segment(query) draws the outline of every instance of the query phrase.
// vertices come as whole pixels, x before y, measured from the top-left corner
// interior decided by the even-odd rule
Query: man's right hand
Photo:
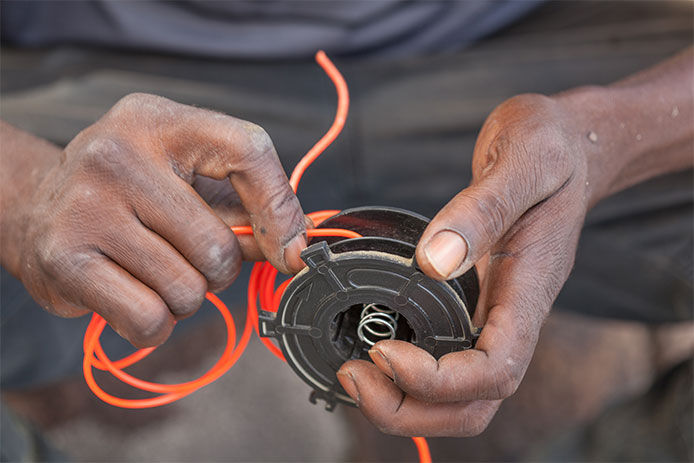
[[[261,127],[229,116],[180,104],[154,95],[134,94],[122,98],[105,116],[76,136],[49,169],[37,175],[19,151],[35,138],[3,124],[3,164],[12,171],[12,158],[20,168],[3,175],[3,242],[3,265],[20,278],[33,297],[46,309],[60,316],[77,316],[92,311],[102,315],[117,332],[137,347],[158,345],[168,337],[176,320],[191,315],[200,307],[206,292],[225,289],[238,276],[242,257],[264,257],[282,272],[297,272],[303,265],[298,255],[305,246],[305,218],[280,163],[270,138]],[[214,200],[223,207],[225,223],[191,185],[216,183],[210,179],[230,181],[229,196]],[[255,239],[237,240],[229,225],[252,224]],[[15,182],[30,182],[8,192],[7,180],[11,174]],[[8,140],[17,133],[24,143]]]

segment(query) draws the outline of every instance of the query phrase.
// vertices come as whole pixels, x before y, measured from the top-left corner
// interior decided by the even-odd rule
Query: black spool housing
[[[318,228],[345,228],[361,234],[362,238],[349,239],[334,237],[313,238],[301,256],[308,266],[295,276],[284,292],[277,314],[260,310],[260,335],[276,338],[289,364],[300,377],[314,389],[310,398],[314,404],[317,398],[325,400],[327,409],[332,410],[338,401],[354,405],[337,380],[335,373],[345,361],[352,359],[367,359],[370,346],[358,337],[357,330],[362,306],[373,303],[397,312],[399,316],[395,338],[411,342],[438,358],[447,353],[472,348],[478,334],[470,321],[480,292],[475,268],[458,278],[443,282],[429,278],[420,271],[414,258],[416,245],[428,222],[426,218],[405,210],[387,207],[361,207],[343,211],[323,222]]]

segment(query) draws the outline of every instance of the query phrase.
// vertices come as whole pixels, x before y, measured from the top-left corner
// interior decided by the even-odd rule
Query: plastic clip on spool
[[[332,410],[338,402],[355,404],[338,383],[336,372],[345,361],[352,359],[369,359],[367,352],[375,342],[385,339],[396,339],[411,342],[438,358],[447,353],[472,348],[479,333],[472,327],[471,318],[479,294],[477,274],[474,268],[458,278],[444,282],[434,280],[420,271],[414,258],[416,245],[428,222],[426,218],[405,210],[383,207],[361,207],[343,211],[321,223],[316,229],[333,228],[351,230],[362,236],[354,238],[315,236],[301,255],[307,267],[292,279],[285,289],[276,312],[259,311],[260,336],[275,337],[279,344],[285,359],[298,375],[313,388],[310,401],[325,400],[327,410]]]

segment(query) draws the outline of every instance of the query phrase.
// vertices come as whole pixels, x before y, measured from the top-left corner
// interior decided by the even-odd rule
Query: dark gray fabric
[[[67,462],[68,458],[52,446],[34,426],[13,412],[4,402],[0,402],[0,462],[16,463],[23,462]]]
[[[78,372],[79,362],[75,362],[75,358],[82,358],[82,342],[80,333],[84,332],[89,320],[85,317],[77,319],[61,319],[56,323],[56,317],[43,310],[37,305],[19,282],[2,269],[0,285],[0,386],[4,389],[24,388],[46,383],[63,376],[66,371]],[[27,363],[27,358],[34,359]]]
[[[694,360],[688,359],[673,368],[660,378],[643,397],[637,397],[624,403],[616,404],[604,412],[590,425],[562,436],[542,448],[536,449],[526,461],[535,462],[657,462],[691,462],[694,458],[694,395],[692,394],[694,373]]]
[[[453,51],[501,29],[534,8],[540,1],[482,0],[452,1],[354,0],[350,1],[132,1],[99,0],[95,1],[38,1],[28,2],[6,1],[0,4],[2,39],[10,43],[27,46],[42,46],[68,43],[165,52],[211,57],[260,59],[267,58],[309,58],[319,48],[336,55],[351,54],[389,56]]]

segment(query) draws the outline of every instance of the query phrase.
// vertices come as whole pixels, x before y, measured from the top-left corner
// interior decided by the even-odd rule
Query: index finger
[[[258,125],[220,113],[185,105],[160,97],[139,95],[129,104],[138,105],[148,104],[159,108],[153,120],[141,120],[136,115],[130,123],[146,123],[157,145],[152,147],[159,151],[163,149],[172,169],[190,185],[197,174],[219,180],[229,178],[250,218],[256,240],[265,257],[278,269],[285,272],[295,272],[304,267],[299,255],[306,244],[304,215],[298,200],[290,186],[273,144],[267,132]]]
[[[285,272],[298,271],[304,266],[298,255],[306,245],[304,215],[298,200],[291,188],[269,135],[260,126],[228,116],[214,115],[213,124],[202,124],[201,129],[206,131],[212,150],[207,152],[207,156],[194,157],[192,167],[196,173],[218,179],[229,178],[249,216],[256,240],[265,257],[278,269]]]

